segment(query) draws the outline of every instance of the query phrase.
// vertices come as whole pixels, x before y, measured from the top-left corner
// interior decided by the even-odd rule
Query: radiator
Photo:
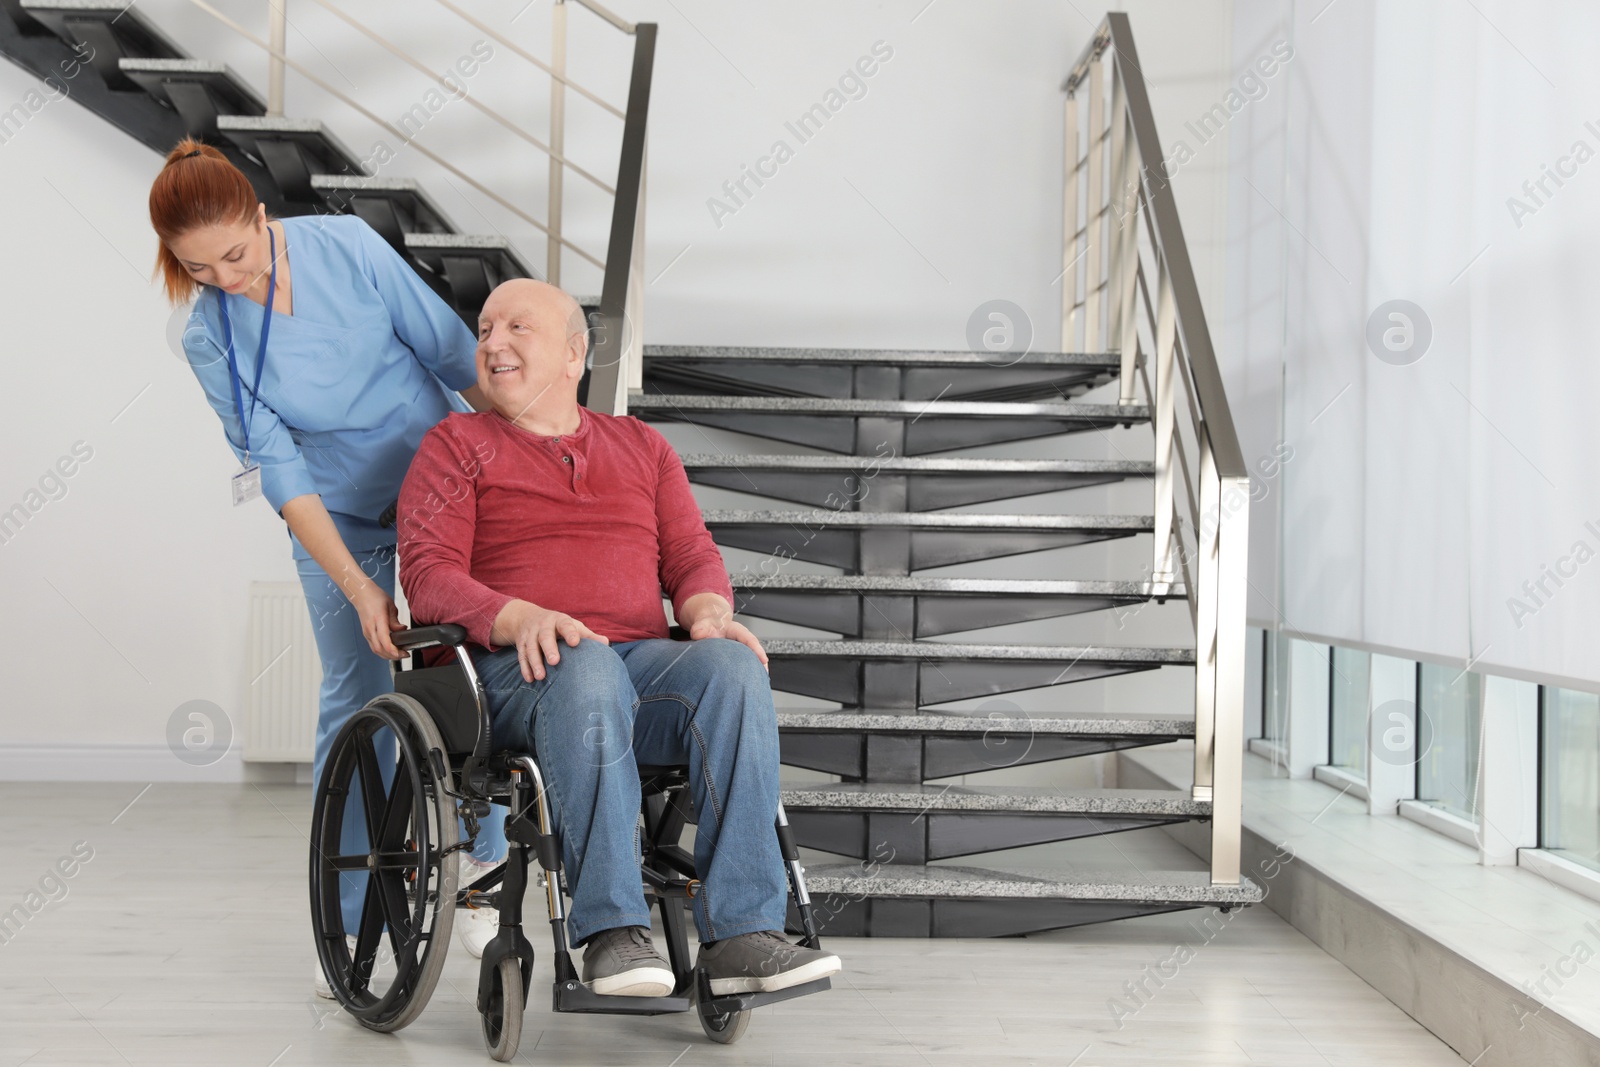
[[[243,760],[311,763],[318,712],[318,695],[322,674],[304,591],[299,582],[253,582],[250,589]]]

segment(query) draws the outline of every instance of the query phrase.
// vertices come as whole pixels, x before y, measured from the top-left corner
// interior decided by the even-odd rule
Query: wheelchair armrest
[[[402,651],[413,651],[424,648],[438,646],[456,646],[466,643],[468,635],[466,629],[462,626],[454,624],[444,624],[432,626],[416,627],[410,629],[391,632],[390,638],[395,647]]]
[[[397,523],[398,503],[398,499],[395,499],[380,515],[377,520],[380,527],[386,529],[395,527]]]

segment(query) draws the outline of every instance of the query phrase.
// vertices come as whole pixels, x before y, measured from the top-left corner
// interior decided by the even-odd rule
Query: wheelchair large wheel
[[[495,969],[488,1008],[481,1017],[485,1042],[492,1059],[499,1062],[510,1062],[516,1054],[520,1041],[526,999],[521,964],[517,957],[510,956],[500,960]]]
[[[333,743],[315,801],[310,850],[311,908],[318,955],[332,991],[344,1008],[370,1029],[387,1032],[405,1027],[421,1013],[436,986],[450,941],[457,889],[457,858],[452,848],[460,842],[456,806],[447,792],[449,769],[443,741],[430,716],[417,702],[401,694],[386,694],[352,715]],[[339,893],[340,873],[367,877],[354,951],[347,945]],[[346,832],[345,809],[352,796],[363,800],[365,835]]]

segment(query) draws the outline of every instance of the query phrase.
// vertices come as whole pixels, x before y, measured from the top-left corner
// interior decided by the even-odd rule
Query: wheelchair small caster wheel
[[[491,1057],[497,1062],[509,1062],[516,1054],[520,1040],[525,1003],[521,966],[517,957],[510,956],[500,960],[495,970],[488,1009],[481,1015],[484,1038]]]
[[[748,1028],[752,1014],[749,1010],[726,1012],[719,1012],[709,1005],[700,1002],[697,996],[696,1011],[702,1030],[711,1041],[723,1044],[730,1044],[740,1039]]]

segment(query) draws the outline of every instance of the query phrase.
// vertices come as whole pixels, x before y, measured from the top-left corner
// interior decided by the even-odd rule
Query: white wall
[[[1055,345],[1060,263],[1060,80],[1092,28],[1071,5],[1044,1],[983,6],[949,0],[766,6],[639,0],[615,5],[629,17],[661,23],[650,159],[648,325],[652,341],[965,347],[966,318],[981,301],[1004,296],[1034,315],[1042,347]],[[199,774],[168,756],[164,739],[169,715],[186,700],[211,700],[237,719],[244,697],[245,598],[251,580],[294,580],[282,525],[261,505],[230,508],[226,482],[234,463],[189,371],[167,345],[168,310],[147,277],[156,250],[144,203],[159,157],[68,100],[48,105],[0,150],[0,192],[9,206],[0,276],[7,354],[6,417],[0,420],[0,506],[16,502],[80,439],[94,455],[0,552],[0,635],[13,668],[0,707],[1,773],[29,763],[60,769],[89,749],[124,761],[94,773],[147,780]],[[1164,139],[1215,102],[1227,87],[1230,3],[1153,0],[1129,5]],[[289,53],[380,114],[395,119],[431,84],[318,7],[292,3]],[[432,119],[419,139],[542,219],[546,168],[532,148],[456,101]],[[894,49],[862,99],[851,102],[735,215],[716,227],[705,204],[880,39]],[[1218,317],[1223,282],[1226,136],[1204,147],[1176,183],[1203,293]],[[340,5],[442,69],[481,36],[434,5],[412,0],[403,11],[373,1]],[[420,176],[461,226],[503,231],[542,269],[545,246],[532,226],[446,179],[415,152],[402,152],[383,173]],[[139,7],[197,55],[225,59],[264,91],[263,59],[182,0],[148,0]],[[472,83],[474,93],[543,137],[548,83],[503,49]],[[571,71],[615,102],[625,100],[627,49],[608,28],[574,8]],[[618,124],[582,101],[569,98],[571,156],[611,178]],[[323,117],[361,155],[385,133],[289,74],[288,113]],[[608,203],[569,175],[573,240],[603,251]],[[508,31],[538,55],[547,55],[549,3],[539,0]],[[36,83],[18,68],[0,63],[0,105],[21,99]],[[470,5],[488,22],[505,27],[523,0]],[[262,5],[236,0],[222,9],[263,33]],[[572,269],[568,286],[593,289],[598,275]],[[204,773],[238,775],[228,761]]]
[[[1280,556],[1253,529],[1253,619],[1340,641],[1591,687],[1600,683],[1592,622],[1600,608],[1600,577],[1576,560],[1600,553],[1597,467],[1591,456],[1595,365],[1587,356],[1587,293],[1600,278],[1584,244],[1600,216],[1600,167],[1584,166],[1518,226],[1506,202],[1580,140],[1600,151],[1600,135],[1585,128],[1599,78],[1580,45],[1600,30],[1600,11],[1580,2],[1453,4],[1348,0],[1331,5],[1254,0],[1236,7],[1235,44],[1288,27],[1296,50],[1283,112],[1254,111],[1269,121],[1247,147],[1235,138],[1230,177],[1229,334],[1230,384],[1247,441],[1281,433],[1296,454],[1282,474]],[[1432,344],[1418,361],[1399,366],[1377,359],[1365,339],[1369,315],[1396,298],[1416,303],[1431,324]],[[1271,412],[1274,319],[1281,322],[1282,413]],[[1566,576],[1532,595],[1521,587],[1570,553]],[[1536,611],[1513,619],[1511,597]]]

